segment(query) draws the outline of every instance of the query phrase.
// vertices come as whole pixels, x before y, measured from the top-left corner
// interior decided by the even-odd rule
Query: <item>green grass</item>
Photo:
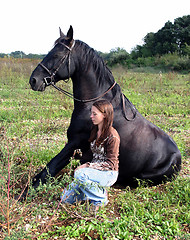
[[[176,237],[188,237],[188,233],[183,234],[183,230],[190,224],[190,207],[189,203],[190,191],[190,183],[189,179],[178,178],[177,180],[158,187],[148,187],[141,185],[136,189],[132,190],[128,188],[122,191],[115,200],[117,203],[118,213],[121,215],[116,217],[102,210],[96,218],[88,220],[88,218],[76,222],[73,218],[74,222],[69,225],[54,226],[51,231],[41,236],[42,239],[46,239],[47,235],[67,239],[82,239],[86,236],[86,239],[95,239],[97,238],[90,238],[90,235],[97,236],[99,237],[97,239],[114,239],[115,236],[118,239],[141,239],[152,239],[156,236],[160,239],[173,239]],[[64,212],[59,214],[59,220],[63,222],[69,216]],[[113,203],[112,209],[114,209],[115,203]]]
[[[31,239],[36,236],[40,239],[170,239],[189,239],[190,227],[190,207],[189,203],[190,195],[190,180],[189,155],[190,143],[189,138],[190,120],[189,96],[190,74],[186,75],[172,72],[161,73],[157,71],[146,72],[128,71],[124,69],[119,68],[112,70],[116,80],[120,85],[124,93],[137,108],[141,114],[165,131],[175,140],[182,154],[182,170],[179,177],[172,182],[149,188],[143,181],[137,189],[117,189],[113,188],[109,189],[109,195],[110,202],[108,206],[100,211],[95,218],[85,211],[85,206],[79,204],[73,208],[58,207],[61,190],[72,178],[72,172],[77,162],[72,161],[62,173],[61,178],[51,179],[48,184],[39,187],[37,194],[33,190],[25,203],[17,203],[12,209],[10,206],[10,214],[14,220],[11,224],[11,237],[7,237],[7,227],[2,225],[7,219],[0,214],[0,234],[6,239]],[[36,65],[38,61],[7,59],[0,59],[0,157],[0,203],[6,205],[7,201],[6,190],[8,171],[7,161],[10,160],[10,168],[12,188],[10,194],[19,193],[27,180],[38,172],[63,148],[67,140],[66,134],[73,108],[73,103],[71,99],[49,87],[45,92],[35,92],[31,90],[28,83],[31,72]],[[72,92],[71,82],[66,85],[65,83],[59,83],[62,87]],[[25,232],[27,223],[31,227]]]

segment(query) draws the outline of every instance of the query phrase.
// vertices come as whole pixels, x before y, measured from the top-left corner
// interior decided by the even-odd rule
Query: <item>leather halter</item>
[[[79,102],[83,102],[84,103],[94,101],[102,97],[110,91],[116,84],[115,80],[113,84],[107,91],[104,92],[104,93],[97,97],[89,99],[79,99],[75,98],[73,94],[68,92],[65,90],[60,88],[55,85],[55,79],[54,77],[60,68],[62,64],[64,64],[67,58],[68,58],[68,68],[69,76],[67,80],[63,80],[67,83],[69,81],[70,75],[70,54],[75,45],[75,41],[73,41],[73,43],[71,47],[69,47],[65,44],[61,42],[57,42],[61,44],[69,50],[68,53],[61,58],[60,63],[53,73],[51,73],[51,72],[44,64],[40,63],[37,65],[39,65],[50,75],[48,76],[43,78],[45,85],[47,86],[51,85],[52,86],[59,91],[70,97]]]
[[[47,71],[50,76],[44,77],[43,79],[47,87],[48,86],[50,85],[54,86],[55,81],[54,77],[60,68],[61,66],[66,60],[68,57],[68,69],[69,75],[68,80],[63,80],[66,82],[68,82],[70,77],[70,54],[73,48],[74,48],[75,42],[74,40],[73,43],[71,47],[69,47],[65,44],[61,42],[57,42],[61,44],[69,50],[68,53],[61,58],[60,63],[53,73],[51,73],[51,72],[44,64],[40,63],[37,65],[39,65],[44,69]],[[50,81],[47,80],[49,79]]]

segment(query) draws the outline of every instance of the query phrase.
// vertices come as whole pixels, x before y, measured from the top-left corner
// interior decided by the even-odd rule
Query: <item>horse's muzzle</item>
[[[32,90],[37,91],[44,91],[46,86],[47,85],[43,82],[45,81],[39,81],[41,82],[37,81],[38,80],[34,77],[31,77],[29,81],[29,83],[31,86]]]

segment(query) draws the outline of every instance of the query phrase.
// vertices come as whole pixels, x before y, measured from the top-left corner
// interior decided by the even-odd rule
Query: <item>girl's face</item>
[[[98,110],[95,106],[92,106],[91,112],[91,116],[90,117],[94,125],[99,125],[99,126],[103,124],[103,121],[105,117],[103,113]]]

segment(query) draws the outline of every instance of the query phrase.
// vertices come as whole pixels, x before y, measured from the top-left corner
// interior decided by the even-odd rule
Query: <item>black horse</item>
[[[75,150],[80,149],[85,156],[89,149],[89,144],[88,140],[92,124],[90,120],[90,110],[93,102],[101,98],[109,100],[112,104],[114,108],[114,126],[117,130],[121,139],[119,161],[119,172],[118,183],[123,184],[131,184],[133,179],[147,179],[157,184],[166,179],[170,180],[181,170],[181,154],[175,142],[163,131],[143,117],[134,106],[122,93],[120,87],[115,81],[111,72],[105,65],[101,57],[91,48],[86,44],[81,41],[73,39],[73,29],[71,25],[68,32],[65,36],[60,29],[60,37],[55,43],[53,48],[36,68],[33,72],[30,78],[30,84],[33,90],[38,91],[44,91],[47,86],[51,85],[70,96],[72,95],[74,100],[74,109],[72,115],[71,122],[67,132],[68,142],[64,148],[55,156],[39,174],[34,177],[32,186],[37,187],[40,181],[45,182],[48,172],[51,176],[55,176],[59,171],[67,165]],[[65,80],[71,77],[73,85],[73,95],[57,87],[55,83],[61,80]]]

